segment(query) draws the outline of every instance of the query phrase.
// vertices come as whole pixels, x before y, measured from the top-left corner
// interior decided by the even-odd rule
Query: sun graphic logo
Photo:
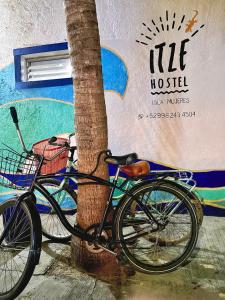
[[[181,16],[177,16],[175,12],[170,15],[167,10],[164,18],[160,16],[157,21],[152,19],[150,25],[143,22],[143,31],[140,38],[136,40],[137,43],[145,47],[150,47],[149,52],[149,68],[151,76],[151,80],[150,82],[152,95],[179,93],[187,93],[189,90],[187,78],[184,72],[186,67],[186,59],[188,52],[188,45],[191,40],[205,25],[198,26],[199,21],[198,21],[197,17],[200,13],[194,9],[192,18],[187,18],[186,15]]]

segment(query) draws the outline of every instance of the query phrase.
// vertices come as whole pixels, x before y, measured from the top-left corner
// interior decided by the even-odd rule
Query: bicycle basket
[[[0,185],[11,188],[18,189],[28,189],[32,183],[35,173],[39,164],[38,160],[34,155],[30,155],[30,156],[25,153],[18,153],[12,149],[0,149]]]
[[[43,165],[42,165],[40,173],[43,175],[56,173],[66,167],[69,151],[68,149],[64,149],[66,150],[64,151],[51,161],[44,161]],[[34,144],[33,145],[32,149],[35,154],[43,155],[45,158],[50,159],[59,152],[62,147],[58,146],[50,145],[48,143],[49,139],[45,139],[38,142]],[[57,138],[57,143],[62,143],[69,140],[63,138]]]

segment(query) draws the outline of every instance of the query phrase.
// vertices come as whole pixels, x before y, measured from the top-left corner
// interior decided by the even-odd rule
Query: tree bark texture
[[[75,126],[78,155],[78,171],[86,173],[90,173],[95,167],[98,155],[102,150],[106,150],[108,141],[107,120],[102,77],[101,54],[100,41],[96,11],[95,0],[65,0],[65,4],[66,22],[71,62],[73,71],[73,79],[75,103]],[[87,185],[78,187],[78,208],[77,221],[81,228],[86,229],[91,225],[100,222],[105,207],[108,194],[108,188],[100,185]],[[77,238],[73,236],[72,243],[72,250],[75,262],[86,269],[98,268],[107,262],[112,256],[108,253],[94,254],[89,252],[81,241]],[[108,166],[101,160],[95,175],[108,180]]]

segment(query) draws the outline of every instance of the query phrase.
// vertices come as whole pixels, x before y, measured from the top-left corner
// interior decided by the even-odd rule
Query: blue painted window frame
[[[50,44],[38,46],[22,48],[14,49],[13,52],[14,57],[15,73],[15,85],[16,89],[34,88],[43,87],[60,86],[65,85],[72,84],[72,78],[53,79],[49,80],[35,81],[26,82],[22,81],[21,74],[21,59],[23,55],[38,53],[48,52],[52,52],[62,50],[66,50],[68,49],[68,45],[67,41],[62,43]]]

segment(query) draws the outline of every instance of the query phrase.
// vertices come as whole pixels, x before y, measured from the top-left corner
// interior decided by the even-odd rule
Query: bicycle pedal
[[[101,244],[102,245],[98,244],[98,247],[116,256],[118,254],[116,253],[112,250],[109,249],[107,245],[104,246]]]

